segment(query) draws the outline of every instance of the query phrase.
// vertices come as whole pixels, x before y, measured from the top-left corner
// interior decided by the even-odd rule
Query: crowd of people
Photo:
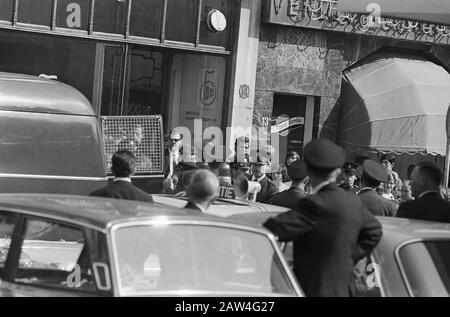
[[[304,148],[303,159],[295,152],[289,152],[284,164],[271,168],[271,160],[260,155],[255,162],[213,162],[209,164],[202,162],[185,162],[181,159],[179,147],[182,137],[174,134],[167,158],[169,165],[165,181],[165,191],[175,194],[185,194],[188,198],[187,209],[199,214],[204,213],[224,188],[233,188],[233,183],[242,181],[242,176],[249,182],[258,183],[255,201],[287,207],[289,211],[270,218],[261,225],[274,233],[280,241],[293,241],[294,255],[294,272],[307,296],[352,296],[352,272],[356,264],[367,257],[378,244],[382,235],[382,226],[375,216],[401,217],[444,222],[450,222],[450,202],[441,195],[442,172],[435,163],[423,162],[409,168],[408,179],[403,182],[394,170],[395,156],[388,154],[381,156],[380,162],[369,159],[364,160],[360,165],[353,162],[346,162],[343,149],[330,140],[323,138],[311,141]],[[112,168],[115,178],[110,185],[91,194],[95,196],[151,201],[151,196],[131,184],[131,177],[134,173],[135,159],[133,153],[127,150],[120,150],[112,156]]]

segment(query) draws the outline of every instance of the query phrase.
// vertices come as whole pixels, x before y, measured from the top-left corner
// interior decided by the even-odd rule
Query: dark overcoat
[[[298,204],[300,200],[307,197],[303,189],[296,187],[292,187],[287,190],[276,194],[269,200],[269,203],[274,205],[286,207],[292,209],[294,209]]]
[[[260,192],[258,193],[256,198],[256,202],[263,203],[268,203],[268,202],[272,196],[279,192],[274,182],[270,180],[266,175],[260,182],[261,188]],[[247,176],[249,180],[252,180],[252,176],[250,175],[251,176]]]
[[[268,220],[263,224],[283,241],[294,241],[294,272],[302,288],[307,296],[320,296],[333,297],[350,295],[349,288],[352,282],[352,271],[356,262],[369,254],[378,243],[381,238],[382,232],[381,225],[371,213],[363,207],[361,200],[351,193],[343,190],[335,183],[331,183],[321,189],[318,193],[301,200],[295,210],[288,211]]]
[[[394,202],[385,198],[378,194],[375,190],[371,189],[364,189],[359,192],[358,196],[361,200],[363,204],[373,215],[378,216],[382,216],[395,217],[397,209],[397,204]]]
[[[446,200],[437,192],[430,192],[421,197],[414,200],[408,201],[401,204],[397,213],[397,217],[408,218],[432,221],[445,222],[450,223],[450,203]]]
[[[126,181],[115,181],[100,189],[91,193],[90,196],[94,196],[101,197],[121,199],[132,200],[147,202],[153,202],[151,195],[137,187],[131,183]]]

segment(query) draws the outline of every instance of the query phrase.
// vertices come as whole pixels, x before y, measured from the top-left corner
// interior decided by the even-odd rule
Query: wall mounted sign
[[[271,125],[271,133],[278,133],[292,128],[296,126],[303,125],[304,125],[304,117],[293,117],[288,120],[286,120],[280,123],[274,124]]]
[[[227,21],[225,15],[221,12],[218,10],[214,9],[210,11],[209,12],[206,20],[208,28],[213,32],[221,32],[225,30],[227,25]]]
[[[244,84],[239,87],[239,95],[241,99],[245,99],[249,98],[250,94],[250,86]]]

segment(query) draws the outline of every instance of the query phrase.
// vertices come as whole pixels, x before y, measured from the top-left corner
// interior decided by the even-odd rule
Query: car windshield
[[[135,225],[116,228],[112,234],[120,295],[134,296],[139,295],[241,295],[296,296],[297,292],[269,238],[263,234],[250,231],[214,226],[187,224],[167,224],[165,225]]]
[[[408,244],[400,249],[399,253],[399,257],[408,283],[414,296],[423,297],[435,297],[450,296],[450,251],[450,241],[427,241]]]

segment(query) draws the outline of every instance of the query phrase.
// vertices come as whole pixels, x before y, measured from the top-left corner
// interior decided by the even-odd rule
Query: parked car
[[[193,213],[188,210],[164,206],[157,204],[79,196],[31,194],[16,195],[1,194],[0,202],[0,296],[204,296],[302,296],[302,292],[282,255],[272,234],[264,229],[239,224],[224,218]]]
[[[248,200],[223,198],[219,198],[214,201],[214,203],[208,208],[207,213],[215,216],[226,217],[236,214],[249,213],[284,212],[290,209],[283,207],[274,205],[259,203]],[[185,195],[152,194],[154,202],[164,205],[182,208],[187,204],[188,200],[187,195]]]
[[[0,72],[0,133],[1,137],[0,148],[0,164],[1,168],[0,177],[0,192],[5,193],[23,192],[46,193],[86,194],[107,184],[106,167],[103,151],[103,142],[99,120],[96,116],[89,101],[81,93],[71,86],[52,80],[27,75],[6,73]]]
[[[450,224],[398,218],[378,217],[383,227],[383,234],[382,239],[369,258],[363,260],[357,264],[354,272],[356,296],[387,297],[405,297],[409,296],[420,297],[450,297]],[[275,213],[247,213],[233,215],[228,218],[253,226],[258,227],[269,217],[278,215]],[[292,242],[281,245],[285,258],[292,268]]]

